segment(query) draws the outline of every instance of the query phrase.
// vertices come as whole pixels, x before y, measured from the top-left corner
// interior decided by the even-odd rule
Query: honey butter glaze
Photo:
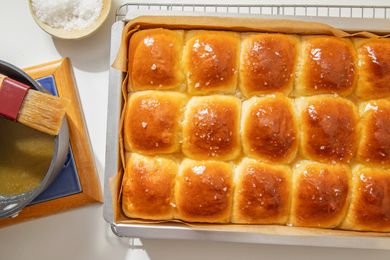
[[[351,94],[356,83],[357,78],[356,67],[356,53],[350,40],[323,36],[325,37],[309,37],[306,41],[306,47],[304,51],[305,59],[304,63],[302,64],[303,84],[308,94],[333,93],[337,93],[341,95],[347,95]]]
[[[289,163],[295,156],[298,146],[298,139],[297,122],[295,116],[295,112],[292,105],[288,99],[280,95],[281,96],[268,96],[265,98],[253,99],[252,104],[249,105],[247,110],[244,114],[243,135],[244,148],[246,153],[257,158],[272,162]]]
[[[358,118],[355,106],[350,101],[338,97],[325,95],[308,98],[302,114],[302,152],[305,158],[324,162],[335,163],[348,163],[354,156],[357,145],[357,126]]]
[[[183,147],[183,151],[188,157],[196,159],[205,159],[218,158],[222,160],[230,160],[236,158],[240,151],[239,125],[240,113],[240,100],[234,97],[217,95],[213,96],[192,98],[188,104],[185,115],[183,137],[184,135]]]
[[[348,203],[350,188],[350,182],[351,175],[348,167],[340,165],[330,165],[315,163],[308,163],[294,171],[294,189],[292,211],[292,224],[299,226],[326,227],[337,227],[344,218]]]
[[[122,206],[124,212],[128,217],[156,219],[170,219],[173,215],[171,204],[173,192],[174,182],[178,168],[177,164],[172,160],[161,158],[154,158],[143,156],[133,153],[127,162],[126,172],[123,179],[123,184],[122,199],[124,202]]]
[[[179,150],[179,136],[180,126],[179,122],[182,114],[184,105],[187,99],[184,95],[173,92],[146,91],[132,94],[128,102],[128,108],[125,117],[124,129],[125,135],[125,141],[128,148],[129,149],[147,154],[166,153],[171,153]]]
[[[363,40],[358,43],[359,69],[360,74],[359,83],[356,93],[357,96],[366,99],[371,98],[390,97],[390,39],[371,39],[369,40]]]
[[[219,32],[196,31],[187,35],[186,47],[184,53],[184,64],[186,69],[187,85],[190,93],[228,92],[234,92],[237,85],[239,52],[239,37],[237,33]]]
[[[373,165],[386,166],[390,166],[390,101],[383,99],[381,100],[373,101],[362,105],[364,110],[363,115],[363,119],[361,123],[362,127],[362,133],[358,151],[358,159],[363,162]]]
[[[0,118],[0,196],[8,196],[15,195],[27,192],[37,188],[45,176],[49,168],[52,158],[55,146],[54,137],[50,136],[29,128],[21,124]]]
[[[193,221],[216,222],[228,222],[231,208],[233,185],[232,178],[233,174],[231,166],[227,163],[215,161],[194,161],[186,159],[180,167],[178,178],[176,182],[175,203],[176,201],[176,215],[179,219]]]
[[[184,81],[184,76],[180,67],[181,63],[181,56],[183,41],[183,31],[175,31],[163,29],[153,29],[151,30],[144,30],[136,32],[131,38],[130,42],[129,63],[128,67],[131,72],[129,84],[129,89],[135,90],[154,89],[172,89],[180,87]]]
[[[237,223],[279,224],[285,224],[289,215],[290,198],[291,190],[291,172],[289,168],[285,166],[272,165],[249,159],[245,159],[240,165],[237,170],[237,175],[232,222]]]
[[[379,230],[390,231],[390,170],[384,170],[365,168],[361,168],[356,171],[354,178],[355,184],[355,196],[351,204],[350,216],[356,227],[365,230]]]
[[[281,92],[288,94],[291,92],[294,80],[297,54],[298,39],[293,36],[289,36],[281,34],[258,34],[248,36],[243,40],[241,57],[240,78],[241,89],[248,96],[255,94]]]

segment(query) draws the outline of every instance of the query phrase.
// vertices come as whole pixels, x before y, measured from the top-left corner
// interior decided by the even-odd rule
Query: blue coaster
[[[55,179],[48,188],[31,202],[30,205],[39,203],[63,197],[75,194],[82,192],[82,189],[77,171],[71,146],[70,146],[65,164]],[[54,78],[53,76],[48,76],[36,80],[44,87],[44,88],[54,95],[58,96],[58,94]]]

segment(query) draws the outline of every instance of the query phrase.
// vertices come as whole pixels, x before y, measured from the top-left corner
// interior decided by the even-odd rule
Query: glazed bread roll
[[[295,158],[298,148],[298,126],[295,114],[294,106],[290,100],[282,95],[270,95],[261,97],[254,97],[248,100],[243,103],[242,120],[241,127],[243,148],[246,155],[263,161],[279,163],[289,163]]]
[[[255,160],[245,158],[236,169],[235,178],[235,186],[233,204],[232,223],[257,224],[285,224],[288,218],[289,214],[291,191],[291,172],[290,168],[286,166],[274,165],[259,162]]]
[[[369,168],[362,166],[357,166],[353,171],[353,186],[350,206],[346,217],[343,223],[342,228],[344,229],[366,231],[390,232],[390,169],[374,168]]]
[[[179,173],[176,179],[175,192],[175,218],[190,222],[213,222],[224,223],[229,222],[232,202],[233,180],[233,171],[230,164],[218,161],[195,161],[187,159],[182,162],[179,169]]]
[[[204,95],[210,93],[234,93],[237,86],[238,71],[239,63],[240,38],[238,33],[218,31],[188,31],[186,34],[186,39],[183,57],[183,62],[186,78],[188,90],[190,94]]]
[[[298,71],[298,75],[295,87],[295,96],[305,96],[321,94],[328,94],[336,93],[342,96],[350,95],[354,90],[357,80],[357,73],[356,68],[357,60],[355,50],[351,40],[329,36],[304,36],[302,39],[302,48]]]
[[[185,103],[187,99],[185,95],[174,92],[146,91],[141,91],[130,95],[127,104],[124,122],[124,137],[126,149],[128,151],[136,152],[149,155],[160,154],[164,154],[177,152],[180,148],[181,121]]]
[[[182,150],[184,154],[190,158],[198,160],[209,159],[232,160],[238,156],[240,152],[240,139],[239,132],[240,110],[240,100],[234,96],[212,95],[214,96],[194,97],[187,103],[183,126],[183,141]]]
[[[307,161],[303,161],[298,164],[294,170],[293,177],[292,201],[289,222],[294,226],[332,228],[339,226],[345,216],[349,203],[351,184],[351,174],[348,166],[340,164],[324,164]]]
[[[157,220],[168,219],[172,219],[173,215],[172,204],[175,179],[178,169],[177,164],[172,160],[156,157],[148,157],[136,154],[132,154],[126,164],[126,171],[125,171],[122,183],[122,208],[125,215],[131,218],[139,218]]]
[[[354,104],[350,101],[346,99],[331,95],[319,95],[311,97],[296,99],[297,108],[300,119],[301,133],[301,146],[300,144],[301,155],[306,159],[329,163],[349,163],[354,156],[356,150],[358,138],[358,132],[357,128],[358,118],[357,110]]]
[[[299,48],[299,38],[293,35],[277,34],[243,34],[241,43],[242,47],[241,51],[240,70],[239,76],[240,80],[240,88],[245,97],[249,97],[261,94],[272,94],[277,92],[289,95],[293,88]]]
[[[390,39],[381,39],[360,39],[355,41],[355,43],[359,60],[358,67],[359,77],[358,84],[355,95],[362,99],[367,99],[384,98],[390,96]]]
[[[184,32],[180,30],[154,29],[136,31],[130,39],[129,48],[128,70],[129,74],[128,91],[149,90],[174,89],[179,89],[184,88],[184,77],[181,64]]]
[[[360,125],[360,130],[361,132],[359,145],[357,155],[358,160],[362,163],[374,166],[390,166],[390,101],[387,99],[382,99],[363,103],[360,105],[359,110],[361,116]]]

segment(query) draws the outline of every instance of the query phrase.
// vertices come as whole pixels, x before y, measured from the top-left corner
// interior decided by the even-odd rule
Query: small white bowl
[[[101,12],[97,19],[89,26],[81,29],[67,30],[60,28],[54,28],[46,24],[40,20],[36,15],[33,9],[31,0],[29,0],[29,4],[30,12],[33,17],[35,21],[44,31],[53,36],[58,38],[65,39],[79,39],[84,38],[90,35],[96,31],[104,22],[107,18],[110,11],[111,5],[111,0],[102,0],[103,4]]]

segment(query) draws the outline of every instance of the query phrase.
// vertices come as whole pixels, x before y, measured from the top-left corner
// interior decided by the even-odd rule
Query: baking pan
[[[289,245],[319,246],[328,247],[362,248],[373,249],[390,249],[390,238],[387,233],[382,236],[373,236],[368,232],[345,231],[328,229],[317,229],[267,225],[262,226],[256,229],[252,229],[250,225],[229,225],[229,228],[224,229],[222,224],[219,228],[215,225],[199,225],[191,226],[179,223],[133,223],[129,224],[117,223],[114,216],[112,195],[110,189],[110,179],[116,175],[120,166],[119,139],[119,134],[120,118],[122,106],[122,101],[121,84],[125,75],[120,71],[111,67],[109,78],[109,84],[106,158],[104,194],[105,199],[104,210],[104,218],[111,226],[113,232],[118,236],[131,237],[166,239],[188,239],[222,241],[266,244]],[[118,52],[121,40],[122,32],[127,20],[115,22],[112,27],[111,40],[110,61],[113,63]],[[376,32],[385,33],[390,33],[390,20],[380,19]],[[359,19],[359,25],[362,30],[369,29],[370,20]],[[346,29],[344,26],[338,26],[335,21],[332,25],[341,29]],[[167,15],[177,15],[177,13],[167,11]],[[232,16],[237,17],[237,14],[225,14],[225,16]],[[156,11],[150,11],[150,15],[156,14]],[[142,14],[148,14],[148,11],[142,11]],[[278,16],[277,18],[291,18]],[[135,18],[134,15],[126,18]],[[159,11],[157,15],[163,15]]]

